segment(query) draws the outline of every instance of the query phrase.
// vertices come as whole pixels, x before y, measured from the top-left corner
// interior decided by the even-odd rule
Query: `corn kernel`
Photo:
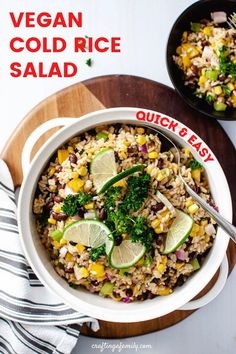
[[[66,244],[67,244],[67,240],[66,240],[62,238],[60,241],[60,245],[62,246]]]
[[[161,181],[166,177],[161,173],[163,172],[159,171],[158,171],[156,179],[158,179],[156,180],[160,182]]]
[[[90,210],[94,208],[94,203],[92,202],[90,203],[89,203],[85,205],[84,204],[84,208],[87,210]]]
[[[72,262],[74,259],[73,255],[71,253],[67,253],[65,257],[65,261],[68,262]]]
[[[137,139],[136,140],[139,145],[144,145],[146,142],[146,136],[144,135],[138,135]]]
[[[134,265],[137,266],[142,266],[142,265],[144,262],[144,257],[143,257]]]
[[[60,242],[56,241],[53,241],[53,244],[55,248],[60,248],[61,246]]]
[[[183,147],[182,150],[187,156],[190,156],[191,154],[190,149],[187,147]]]
[[[151,225],[154,229],[158,227],[160,224],[160,219],[156,218],[156,219],[152,221]]]
[[[119,153],[121,158],[126,159],[127,157],[126,153],[124,152],[126,151],[120,151],[120,153]]]
[[[161,263],[160,263],[157,268],[157,270],[160,274],[161,273],[164,271],[165,267],[165,265]]]
[[[55,168],[53,167],[51,168],[50,169],[48,175],[50,177],[52,177],[53,176],[55,172]]]
[[[178,270],[182,268],[184,264],[183,262],[176,262],[176,269]]]
[[[234,107],[236,107],[236,95],[234,94],[232,94],[231,99],[233,106]]]
[[[56,224],[56,220],[52,218],[48,218],[48,223],[54,225]]]
[[[222,90],[221,86],[218,86],[214,87],[214,92],[216,95],[220,95],[222,92]]]
[[[202,226],[206,226],[208,224],[208,220],[206,219],[202,220],[201,219],[201,224]]]
[[[187,40],[188,34],[188,32],[186,31],[184,31],[182,36],[183,40]]]
[[[167,256],[163,255],[162,258],[162,262],[165,266],[167,262]]]
[[[189,57],[186,55],[185,54],[182,58],[183,65],[184,69],[185,70],[191,66],[191,62]]]
[[[57,186],[55,185],[50,185],[49,188],[51,192],[56,192],[57,188]]]
[[[90,273],[95,276],[97,277],[101,277],[104,276],[104,266],[102,264],[96,263],[92,263],[91,265],[90,263],[89,269]]]
[[[72,146],[68,146],[68,148],[67,149],[69,153],[73,153],[74,152],[74,148]]]
[[[193,214],[196,213],[199,208],[197,204],[192,204],[188,209],[189,213]]]
[[[114,187],[124,187],[126,184],[125,179],[123,179],[113,184]]]
[[[83,186],[84,185],[84,181],[82,179],[78,178],[74,179],[73,179],[67,183],[67,186],[71,189],[72,189],[73,192],[77,193]]]
[[[155,233],[159,234],[163,232],[163,228],[160,226],[154,229]]]
[[[81,253],[85,250],[85,246],[82,245],[82,244],[78,244],[75,246],[79,253]]]
[[[67,218],[67,219],[65,223],[66,227],[67,226],[71,224],[74,223],[74,219],[71,217]]]
[[[140,135],[145,133],[145,129],[141,127],[137,127],[139,128],[136,128],[137,133],[140,134]]]
[[[63,149],[59,149],[58,152],[58,163],[61,164],[62,164],[62,162],[66,160],[69,156],[69,154],[68,150]]]
[[[55,213],[60,213],[61,211],[61,207],[62,206],[58,205],[54,207],[53,210]]]
[[[85,286],[85,287],[90,285],[89,281],[84,281],[80,284],[84,286]]]
[[[179,55],[181,55],[182,51],[182,47],[180,46],[179,45],[176,49],[176,53]]]
[[[198,80],[199,85],[201,85],[205,84],[205,83],[207,80],[206,76],[202,76],[204,75],[200,76],[199,81]]]
[[[212,28],[207,26],[205,28],[204,26],[203,33],[207,36],[211,36],[212,32]]]
[[[149,174],[151,174],[152,170],[153,172],[154,166],[150,165],[148,167],[147,165],[146,172]]]
[[[185,204],[187,208],[193,204],[193,201],[190,199],[188,199]]]
[[[158,158],[158,153],[155,151],[151,152],[148,154],[148,156],[150,159],[154,159]]]
[[[168,295],[173,291],[169,288],[167,287],[163,287],[158,289],[158,293],[160,296],[164,296]]]
[[[232,92],[234,90],[234,86],[230,81],[227,85],[227,86]]]
[[[94,148],[90,148],[89,150],[88,148],[88,152],[91,154],[92,154],[96,151],[95,150]]]
[[[194,223],[192,229],[190,233],[190,236],[193,237],[197,236],[200,228],[198,224]]]
[[[87,175],[87,171],[88,172],[86,167],[85,166],[81,166],[78,171],[81,176],[83,176],[83,177]]]
[[[73,173],[72,171],[72,177],[73,179],[77,179],[79,176],[78,172],[74,171]]]
[[[201,225],[202,226],[199,226],[198,236],[203,236],[205,232],[205,227]]]
[[[194,180],[199,183],[200,183],[201,179],[201,170],[202,172],[201,168],[197,168],[199,169],[194,169],[196,170],[191,171],[191,175]]]
[[[80,269],[79,267],[79,271],[81,275],[83,278],[87,278],[89,276],[89,272],[85,267],[81,267]]]
[[[207,244],[210,240],[210,236],[207,234],[205,234],[205,241]]]
[[[109,139],[112,138],[113,134],[111,133],[109,133],[108,136]]]
[[[169,210],[166,210],[160,213],[160,214],[163,218],[167,216],[169,214]]]

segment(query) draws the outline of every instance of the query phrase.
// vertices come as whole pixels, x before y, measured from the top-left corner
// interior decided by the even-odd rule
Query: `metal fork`
[[[181,168],[180,161],[180,154],[178,149],[174,142],[164,134],[157,129],[154,128],[145,124],[143,125],[150,130],[155,131],[159,136],[159,134],[170,143],[175,149],[176,155],[175,157],[177,161],[176,161],[179,167],[179,171],[178,174],[186,189],[189,195],[193,197],[204,210],[208,212],[208,213],[217,223],[230,237],[236,244],[236,227],[233,225],[222,216],[212,207],[203,199],[190,187],[182,176],[180,172],[180,166]]]
[[[236,29],[236,13],[234,12],[228,17],[228,21],[227,22],[230,28],[232,29]]]

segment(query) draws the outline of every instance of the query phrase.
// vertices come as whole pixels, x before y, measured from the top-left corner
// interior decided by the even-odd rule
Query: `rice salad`
[[[211,14],[212,20],[203,19],[199,23],[195,22],[190,24],[190,30],[183,32],[181,42],[176,51],[176,55],[172,56],[174,61],[184,74],[184,82],[186,86],[190,87],[194,95],[204,100],[213,107],[215,111],[224,111],[227,109],[236,107],[236,29],[230,28],[226,22],[227,18],[226,13],[222,12],[216,12]]]
[[[208,252],[213,245],[216,229],[214,220],[188,195],[178,174],[179,167],[175,162],[174,151],[165,149],[158,136],[146,128],[116,124],[117,125],[101,126],[73,138],[57,150],[38,181],[33,206],[37,229],[42,242],[47,250],[55,271],[74,288],[84,287],[90,292],[124,302],[141,301],[159,296],[171,294],[175,287],[183,285],[188,278],[201,267]],[[181,174],[196,192],[211,205],[215,206],[210,193],[208,182],[203,166],[194,159],[189,149],[185,147],[180,149],[181,163]]]

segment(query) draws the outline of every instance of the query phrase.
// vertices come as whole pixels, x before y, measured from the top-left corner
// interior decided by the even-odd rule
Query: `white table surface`
[[[47,96],[60,89],[81,80],[96,76],[108,74],[128,74],[141,76],[161,82],[171,86],[165,63],[165,47],[169,31],[174,21],[181,12],[194,1],[190,0],[101,0],[97,1],[87,0],[75,1],[71,0],[43,1],[38,2],[10,0],[6,1],[1,0],[0,23],[2,23],[0,53],[1,60],[0,81],[1,119],[0,144],[0,151],[16,126],[28,111]],[[151,345],[151,349],[138,349],[138,353],[177,354],[236,354],[236,270],[234,269],[222,293],[210,304],[177,325],[165,330],[143,336],[122,340],[122,345],[143,344]],[[8,43],[11,37],[19,35],[23,37],[33,36],[74,36],[80,35],[109,36],[122,36],[122,52],[118,54],[85,54],[81,55],[70,53],[50,54],[34,53],[11,54],[8,48]],[[31,29],[11,29],[8,11],[47,11],[53,13],[57,11],[83,11],[84,24],[82,29]],[[13,61],[40,61],[46,59],[53,61],[74,61],[79,63],[79,72],[77,77],[69,79],[64,78],[39,79],[11,78],[9,74],[9,64]],[[102,351],[99,349],[94,349],[92,345],[102,343],[102,341],[81,336],[73,353],[88,354]],[[220,122],[235,145],[236,145],[236,122]],[[90,69],[83,62],[91,56],[95,64]],[[103,346],[119,344],[119,340],[105,340]],[[127,347],[121,353],[131,353],[136,351]],[[104,349],[104,352],[109,352],[113,349]],[[119,350],[114,348],[114,353]]]

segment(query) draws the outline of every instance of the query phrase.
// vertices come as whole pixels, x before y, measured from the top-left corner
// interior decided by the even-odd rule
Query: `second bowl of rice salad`
[[[235,5],[234,1],[229,0],[222,2],[214,0],[196,2],[184,11],[179,17],[174,24],[169,37],[167,48],[167,64],[170,77],[176,89],[187,102],[194,108],[203,113],[215,118],[222,119],[236,119],[236,31],[235,27],[229,25],[228,17],[235,11]]]
[[[179,171],[195,191],[217,209],[217,193],[212,197],[209,181],[209,174],[200,158],[192,155],[190,147],[183,143],[179,147],[181,162],[179,167],[176,162],[173,148],[167,146],[160,135],[145,127],[136,124],[135,118],[131,118],[137,109],[124,109],[127,119],[116,119],[120,109],[114,109],[114,116],[111,121],[103,119],[102,112],[92,113],[96,116],[97,124],[87,123],[88,119],[81,119],[81,129],[65,128],[43,147],[32,166],[23,186],[24,194],[20,198],[20,220],[31,211],[29,224],[20,223],[22,237],[25,238],[24,225],[32,230],[32,239],[23,240],[25,252],[30,256],[31,265],[40,279],[72,307],[78,310],[78,306],[84,305],[87,313],[98,318],[110,320],[114,309],[128,309],[126,318],[120,313],[115,320],[126,322],[152,318],[167,311],[168,303],[165,299],[176,298],[171,306],[173,310],[186,302],[184,296],[189,296],[189,300],[202,289],[200,282],[206,282],[207,277],[214,274],[214,267],[223,259],[219,257],[209,264],[214,249],[222,254],[227,245],[227,238],[218,241],[216,234],[221,233],[214,221],[186,192],[179,176]],[[55,150],[47,163],[42,164],[44,157],[43,150],[50,146]],[[32,203],[28,203],[29,184],[35,177],[34,191],[31,195]],[[153,314],[153,305],[156,301],[162,305]],[[204,272],[208,269],[205,280],[200,274]],[[142,308],[148,309],[143,314]],[[44,167],[39,168],[40,162]]]

